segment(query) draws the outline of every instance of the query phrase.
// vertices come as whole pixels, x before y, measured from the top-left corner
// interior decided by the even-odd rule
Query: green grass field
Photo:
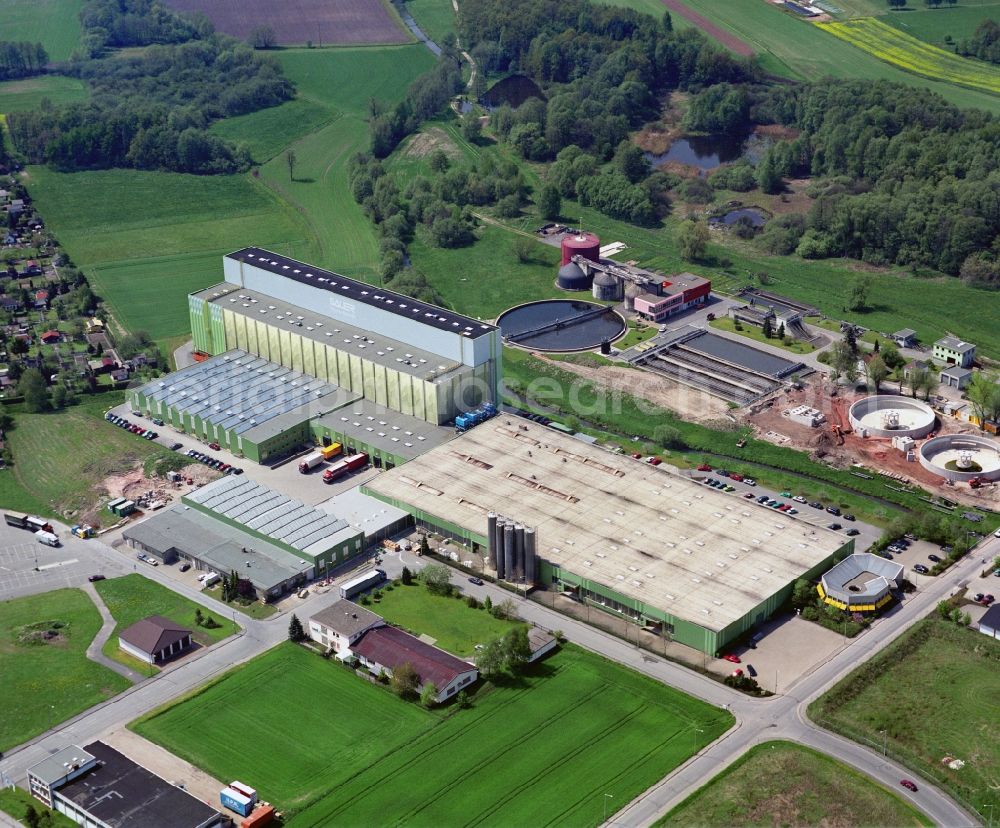
[[[406,0],[405,7],[422,31],[432,40],[440,45],[446,33],[457,34],[456,20],[451,0]]]
[[[381,599],[373,603],[372,609],[391,623],[404,628],[415,635],[425,634],[436,639],[437,646],[463,658],[471,658],[475,653],[474,644],[486,642],[499,637],[513,627],[511,622],[497,619],[484,610],[468,608],[461,597],[443,597],[432,594],[421,583],[417,582],[409,586],[398,586],[389,591],[383,590]]]
[[[788,67],[790,76],[808,80],[819,80],[828,76],[841,78],[886,79],[922,88],[926,86],[959,106],[980,108],[1000,113],[1000,97],[988,93],[928,80],[898,69],[796,17],[781,10],[765,0],[684,0],[685,4],[747,42],[761,55],[768,54],[779,64]],[[765,67],[773,71],[776,67],[765,61]]]
[[[818,723],[867,745],[880,743],[880,731],[886,730],[889,755],[909,766],[983,812],[984,805],[1000,808],[1000,793],[995,784],[1000,775],[1000,703],[994,691],[1000,655],[1000,642],[934,617],[921,622],[898,641],[844,679],[809,706],[809,716]],[[966,762],[962,770],[952,770],[941,762],[946,755]]]
[[[0,698],[6,700],[9,715],[0,716],[0,751],[20,744],[127,688],[130,682],[112,671],[86,658],[86,649],[102,626],[101,616],[88,595],[77,589],[61,589],[38,595],[0,602]],[[19,643],[19,636],[32,632],[24,628],[44,622],[61,622],[56,640]]]
[[[120,651],[118,643],[119,632],[136,622],[151,615],[161,615],[192,630],[192,639],[202,646],[209,646],[235,633],[238,629],[227,611],[220,607],[218,611],[202,610],[205,616],[212,616],[221,626],[211,629],[196,625],[195,612],[199,605],[138,573],[101,581],[94,585],[116,622],[116,629],[102,650],[106,655],[134,669],[148,672],[149,666]]]
[[[42,42],[52,61],[65,61],[77,45],[81,31],[78,16],[84,0],[3,0],[0,4],[0,32],[4,41],[17,41]]]
[[[249,147],[255,163],[262,164],[279,154],[289,145],[319,128],[337,116],[327,107],[309,100],[297,98],[277,106],[255,112],[218,121],[209,130],[215,134],[237,143],[244,142]]]
[[[10,475],[8,487],[20,489],[38,505],[45,504],[44,513],[71,516],[94,506],[99,499],[104,478],[112,473],[125,470],[150,457],[167,455],[166,449],[103,421],[104,411],[121,402],[121,394],[107,394],[94,397],[83,397],[81,403],[58,412],[36,414],[18,413],[15,426],[7,435],[14,458],[13,468],[0,472],[0,476]],[[100,439],[75,439],[81,436],[98,434]],[[16,505],[4,499],[4,505],[12,508]]]
[[[711,327],[721,330],[737,334],[751,340],[763,343],[798,354],[804,354],[811,353],[815,348],[811,344],[797,340],[791,340],[791,344],[787,345],[775,335],[770,338],[765,337],[762,329],[747,323],[742,323],[740,331],[736,329],[734,320],[724,316],[709,323]]]
[[[450,823],[458,812],[470,823],[592,826],[602,822],[605,792],[611,794],[608,816],[732,725],[728,714],[570,645],[532,668],[522,679],[475,693],[472,708],[426,711],[301,648],[283,644],[190,697],[131,725],[136,731],[220,778],[252,778],[262,797],[291,813],[290,826],[381,825],[435,826]],[[236,733],[247,734],[255,748],[250,752]]]
[[[889,792],[853,769],[818,752],[790,742],[775,741],[756,745],[654,825],[681,828],[727,828],[734,825],[767,828],[778,825],[883,826],[922,826],[934,824],[897,795]]]
[[[29,825],[26,815],[29,808],[42,815],[39,825],[54,828],[74,828],[77,824],[64,815],[51,810],[25,790],[16,787],[0,789],[0,809],[18,820],[20,824]],[[47,818],[50,822],[43,822]]]
[[[947,6],[937,9],[924,9],[916,8],[902,14],[885,14],[881,20],[898,28],[914,37],[944,48],[949,47],[944,41],[945,36],[951,36],[955,42],[971,36],[981,21],[988,19],[1000,21],[1000,2],[989,0],[976,5],[971,5],[969,0],[962,0],[961,4],[953,7]]]
[[[38,108],[42,100],[46,98],[57,105],[85,100],[87,96],[86,88],[80,80],[58,75],[46,75],[37,77],[0,83],[0,113],[22,112]]]

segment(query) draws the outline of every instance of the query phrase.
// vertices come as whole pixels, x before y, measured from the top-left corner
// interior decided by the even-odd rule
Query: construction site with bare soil
[[[920,463],[919,449],[929,440],[945,435],[982,435],[976,427],[944,415],[919,399],[912,399],[913,413],[901,413],[891,405],[902,398],[886,394],[873,399],[869,394],[832,385],[818,376],[802,383],[802,388],[786,388],[744,409],[741,413],[742,420],[753,429],[755,436],[776,444],[808,452],[813,459],[845,470],[862,466],[886,478],[887,483],[913,484],[949,500],[992,509],[1000,509],[1000,489],[995,482],[984,480],[971,487],[967,482],[954,483]],[[930,431],[922,427],[923,409],[931,420]],[[866,416],[852,424],[852,408],[856,416],[863,409]],[[879,400],[878,411],[874,404],[864,405],[864,400]],[[876,415],[887,428],[874,427]],[[925,431],[918,438],[909,435]]]

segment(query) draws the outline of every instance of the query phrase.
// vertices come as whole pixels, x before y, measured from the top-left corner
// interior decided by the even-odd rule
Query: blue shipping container
[[[223,806],[245,817],[249,815],[254,807],[251,799],[230,788],[225,788],[220,793],[220,801]]]

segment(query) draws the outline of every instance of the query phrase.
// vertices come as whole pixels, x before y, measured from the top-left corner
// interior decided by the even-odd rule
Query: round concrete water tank
[[[598,300],[603,301],[617,301],[620,297],[621,284],[619,280],[610,274],[603,272],[598,272],[593,279],[593,297]]]
[[[643,290],[637,285],[633,283],[629,283],[624,290],[624,302],[626,310],[630,311],[634,311],[634,302],[635,298],[643,293]]]
[[[583,232],[578,234],[565,236],[562,240],[561,245],[562,258],[561,265],[565,265],[571,262],[573,256],[579,255],[595,262],[599,261],[600,240],[595,234]]]
[[[557,286],[563,290],[580,291],[589,290],[591,287],[591,279],[580,266],[572,262],[561,265],[558,273]]]

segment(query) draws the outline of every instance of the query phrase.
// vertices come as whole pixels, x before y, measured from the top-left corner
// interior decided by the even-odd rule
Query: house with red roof
[[[53,344],[62,340],[62,334],[60,331],[52,329],[44,332],[40,336],[41,341],[46,344]]]
[[[49,301],[50,295],[48,290],[39,290],[34,293],[34,307],[37,309],[47,309]]]
[[[406,663],[411,664],[419,677],[419,688],[421,692],[428,683],[432,683],[437,690],[436,701],[440,703],[450,699],[462,689],[472,685],[478,678],[478,671],[473,664],[461,660],[397,628],[389,626],[379,626],[366,631],[359,640],[351,645],[350,650],[374,676],[384,672],[390,677],[395,669]]]

